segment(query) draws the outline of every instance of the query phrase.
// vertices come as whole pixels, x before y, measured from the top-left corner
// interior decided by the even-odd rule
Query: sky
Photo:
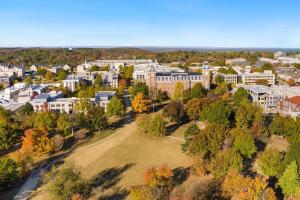
[[[0,47],[31,47],[35,46],[50,47],[62,46],[66,47],[75,46],[143,46],[178,47],[243,47],[300,48],[300,0],[295,0],[0,0]]]

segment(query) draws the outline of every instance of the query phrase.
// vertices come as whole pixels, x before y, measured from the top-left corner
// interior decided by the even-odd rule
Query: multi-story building
[[[95,103],[99,105],[104,108],[104,109],[106,113],[108,103],[109,103],[111,98],[116,95],[116,91],[100,91],[95,94]]]
[[[71,77],[67,78],[68,79],[62,81],[62,87],[67,88],[73,92],[79,84],[80,80],[80,78],[72,78]]]
[[[283,96],[277,93],[273,92],[271,88],[263,85],[243,85],[238,87],[242,87],[247,90],[247,91],[252,98],[252,101],[256,103],[264,109],[265,111],[269,111],[275,109],[277,106],[278,102],[282,100],[283,98]]]
[[[277,110],[282,114],[287,115],[289,115],[293,117],[296,117],[300,115],[300,96],[293,96],[295,97],[287,98],[287,97],[284,99],[278,102],[277,106]]]
[[[208,73],[205,73],[204,75],[197,73],[176,72],[166,73],[160,73],[156,72],[152,69],[149,73],[149,77],[148,77],[146,82],[149,88],[150,92],[155,94],[158,91],[166,92],[169,96],[172,96],[174,92],[176,83],[181,83],[183,86],[184,90],[189,89],[191,89],[195,84],[200,83],[207,89],[211,88],[210,87],[210,77]]]
[[[232,59],[226,59],[226,65],[231,65],[229,66],[238,65],[247,65],[248,63],[246,59],[244,58],[236,58]]]
[[[267,80],[269,85],[274,85],[275,83],[275,74],[273,74],[271,70],[265,70],[264,72],[260,73],[261,72],[245,73],[241,75],[242,79],[242,83],[245,84],[254,84],[259,80]]]
[[[0,76],[4,76],[13,77],[13,76],[22,77],[25,71],[25,70],[24,66],[18,66],[7,64],[0,64]]]
[[[237,84],[238,82],[238,75],[236,74],[230,74],[218,73],[218,72],[214,74],[214,79],[218,76],[219,76],[223,77],[224,81],[224,82],[233,84]]]
[[[117,74],[113,72],[109,71],[110,72],[107,72],[103,74],[102,75],[102,80],[103,84],[104,84],[111,87],[117,88],[118,86],[118,74]]]
[[[278,51],[274,53],[274,59],[278,59],[280,57],[285,57],[286,55],[286,53],[281,51]]]
[[[279,61],[274,59],[266,58],[261,58],[258,60],[264,63],[277,64],[281,62]]]
[[[137,65],[134,67],[133,78],[134,81],[138,81],[145,82],[148,78],[150,70],[154,71],[158,73],[169,73],[180,72],[178,73],[184,72],[184,70],[180,68],[176,67],[171,67],[163,65],[154,64],[148,65],[150,64],[144,64],[142,65]]]

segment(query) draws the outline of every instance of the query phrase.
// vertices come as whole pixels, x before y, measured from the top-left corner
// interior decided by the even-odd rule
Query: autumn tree
[[[199,127],[195,124],[193,124],[187,128],[184,133],[184,137],[185,141],[182,145],[182,150],[185,154],[188,151],[189,147],[190,144],[193,139],[194,139],[195,135],[199,133],[200,131]]]
[[[46,180],[49,179],[49,183],[48,187],[51,195],[54,199],[63,200],[69,200],[74,194],[78,194],[83,196],[86,199],[89,192],[89,188],[88,183],[84,180],[83,179],[79,171],[72,166],[68,166],[64,168],[59,170],[58,169],[54,169],[50,172],[46,178]]]
[[[230,131],[234,138],[233,147],[233,148],[243,156],[247,158],[251,158],[252,156],[256,151],[256,147],[254,139],[251,136],[248,131],[240,128],[236,128]]]
[[[236,92],[234,93],[233,98],[234,101],[236,105],[240,105],[240,103],[245,101],[249,101],[250,96],[247,91],[243,88],[238,88]]]
[[[197,133],[197,128],[193,126],[189,132],[191,132],[188,137],[189,139],[185,141],[185,148],[188,153],[195,156],[199,156],[203,158],[207,158],[206,157],[210,158],[215,156],[217,152],[221,150],[223,147],[224,142],[226,137],[228,136],[228,132],[225,126],[218,124],[209,124],[205,129],[201,130]]]
[[[149,93],[149,90],[147,84],[143,82],[138,82],[134,84],[134,86],[129,89],[129,91],[133,98],[139,93],[143,94],[143,96],[148,97]]]
[[[0,191],[4,190],[12,186],[12,185],[16,180],[18,177],[17,165],[15,161],[9,158],[3,157],[1,158],[0,159]]]
[[[124,104],[123,101],[116,96],[113,96],[110,100],[110,101],[107,106],[106,111],[108,115],[119,116],[121,117],[125,115],[125,113],[126,109]]]
[[[12,118],[12,113],[8,111],[2,107],[0,107],[0,149],[8,149],[14,142],[15,137],[16,135],[14,131],[14,127],[15,123],[13,117]]]
[[[294,161],[290,163],[285,170],[282,177],[280,178],[278,184],[279,182],[280,187],[281,187],[286,198],[291,197],[291,198],[295,195],[300,195],[300,182],[298,172],[298,168],[296,162],[297,161]]]
[[[201,118],[202,120],[206,120],[211,123],[215,123],[224,125],[227,127],[229,127],[233,118],[233,113],[234,115],[233,109],[226,101],[218,100],[205,107],[202,112]]]
[[[36,113],[34,123],[34,127],[38,129],[43,129],[47,131],[51,131],[54,127],[55,128],[57,116],[56,113],[48,111],[46,112],[40,112]]]
[[[176,101],[182,99],[183,95],[184,87],[182,83],[178,82],[176,82],[174,88],[172,99]]]
[[[132,103],[132,107],[135,112],[140,113],[144,112],[149,110],[149,99],[148,101],[142,93],[138,93],[133,99]]]
[[[99,133],[102,129],[106,128],[107,124],[107,117],[106,117],[104,109],[100,106],[96,106],[92,108],[94,109],[89,110],[86,114],[87,120],[88,118],[88,122],[89,128],[91,128],[93,130],[98,130]]]
[[[255,200],[259,199],[272,200],[276,200],[276,196],[274,191],[272,188],[268,187],[268,183],[266,182],[262,179],[256,176],[253,180],[251,177],[245,177],[236,171],[232,169],[226,176],[222,185],[222,188],[223,196],[227,198],[243,200]]]
[[[201,98],[205,97],[207,91],[206,90],[202,85],[201,83],[196,83],[198,84],[195,84],[192,88],[190,92],[191,92],[191,98]]]
[[[68,114],[64,112],[60,114],[57,120],[56,124],[58,132],[65,136],[69,135],[71,131],[71,122]]]
[[[282,160],[282,156],[278,150],[274,149],[266,149],[258,155],[258,164],[259,168],[264,175],[267,176],[278,176],[279,172],[279,170]]]
[[[152,134],[153,136],[158,137],[163,136],[165,133],[165,129],[166,123],[160,114],[156,114],[151,118],[148,128],[148,132]]]
[[[120,79],[119,82],[119,89],[122,90],[126,89],[127,87],[127,80],[125,79]]]
[[[295,80],[290,78],[289,80],[288,78],[287,84],[290,86],[294,86],[296,84],[295,81]]]
[[[141,114],[137,117],[136,122],[135,120],[137,126],[142,129],[143,132],[147,132],[148,130],[149,124],[151,120],[151,115],[149,114],[144,113],[142,114]]]
[[[21,150],[25,152],[38,154],[39,155],[52,153],[54,149],[54,145],[50,138],[49,138],[47,134],[44,130],[34,129],[27,129],[26,131],[25,129],[24,137],[23,137]]]
[[[174,185],[173,177],[173,173],[171,169],[166,165],[165,165],[158,167],[154,167],[147,170],[144,175],[144,180],[146,184],[147,185],[151,188],[153,199],[156,199],[165,198],[168,196]]]
[[[224,178],[229,171],[234,170],[239,171],[242,169],[243,165],[242,159],[240,155],[238,153],[231,149],[227,150],[218,152],[214,158],[212,158],[210,165],[209,163],[209,168],[212,174],[215,178],[220,179]]]
[[[187,114],[190,119],[195,120],[200,119],[200,115],[202,110],[203,102],[202,103],[201,99],[197,98],[192,98],[194,99],[189,100],[186,105],[186,110]]]
[[[49,71],[47,71],[44,76],[46,82],[49,83],[54,81],[55,75],[55,74]]]
[[[179,124],[180,123],[182,118],[184,115],[184,111],[183,106],[180,102],[176,101],[171,101],[168,105],[164,107],[163,112],[163,113],[165,117],[168,117],[172,120],[171,121],[175,122]]]

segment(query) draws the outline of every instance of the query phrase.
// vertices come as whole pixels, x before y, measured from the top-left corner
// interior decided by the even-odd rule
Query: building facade
[[[258,72],[249,73],[245,73],[241,75],[242,79],[242,83],[245,84],[249,85],[254,84],[259,80],[267,80],[268,84],[270,85],[274,85],[275,83],[275,74],[273,74],[271,70],[266,70],[262,73]]]

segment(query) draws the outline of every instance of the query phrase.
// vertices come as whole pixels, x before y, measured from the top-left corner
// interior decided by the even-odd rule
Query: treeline
[[[203,52],[191,51],[187,51],[157,52],[134,48],[75,48],[71,50],[67,48],[11,48],[9,49],[0,49],[0,63],[23,64],[27,66],[34,64],[63,64],[67,63],[73,67],[87,60],[106,59],[156,59],[162,63],[180,62],[185,64],[200,63],[207,61],[212,64],[219,65],[225,65],[225,59],[235,58],[237,57],[246,58],[250,63],[254,63],[257,61],[257,57],[264,57],[273,58],[273,52],[261,52],[239,51],[226,52],[212,51]]]

